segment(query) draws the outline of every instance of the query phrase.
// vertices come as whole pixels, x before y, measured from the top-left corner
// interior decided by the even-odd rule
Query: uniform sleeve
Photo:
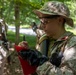
[[[66,72],[70,73],[71,75],[72,73],[76,75],[76,36],[75,36],[71,38],[65,48],[64,55],[63,53],[64,57],[62,61],[62,64],[67,67],[65,71]],[[61,64],[61,69],[63,67]]]
[[[75,36],[71,38],[67,44],[64,51],[64,55],[63,53],[65,61],[76,60],[76,36]]]
[[[54,66],[48,61],[46,62],[42,65],[38,67],[36,71],[38,75],[48,75],[48,73],[50,70],[50,68],[51,70]]]

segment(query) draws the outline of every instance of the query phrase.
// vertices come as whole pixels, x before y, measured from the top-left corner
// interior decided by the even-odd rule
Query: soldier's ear
[[[59,18],[58,16],[58,19],[59,23],[63,23],[64,19],[61,15]]]

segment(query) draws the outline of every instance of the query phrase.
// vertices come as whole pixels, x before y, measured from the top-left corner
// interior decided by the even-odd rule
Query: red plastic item
[[[29,61],[24,60],[19,56],[18,56],[23,70],[24,75],[29,75],[35,73],[37,67],[36,66],[32,66],[27,62]],[[19,46],[15,45],[15,50],[16,48],[17,53],[23,49],[24,50],[28,50],[26,49],[25,49]]]

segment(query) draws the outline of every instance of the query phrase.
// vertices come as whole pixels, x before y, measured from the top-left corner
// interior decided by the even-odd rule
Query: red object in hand
[[[37,67],[36,66],[32,66],[27,62],[29,61],[24,60],[19,56],[18,56],[23,70],[24,75],[29,75],[35,73]],[[16,48],[17,53],[22,50],[28,50],[24,48],[19,46],[15,45],[15,50]]]

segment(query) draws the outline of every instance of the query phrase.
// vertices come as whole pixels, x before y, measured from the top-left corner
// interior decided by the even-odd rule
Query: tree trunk
[[[17,1],[15,4],[15,21],[16,33],[15,43],[18,44],[19,42],[19,33],[20,23],[19,14],[20,10],[19,7],[19,3]]]

